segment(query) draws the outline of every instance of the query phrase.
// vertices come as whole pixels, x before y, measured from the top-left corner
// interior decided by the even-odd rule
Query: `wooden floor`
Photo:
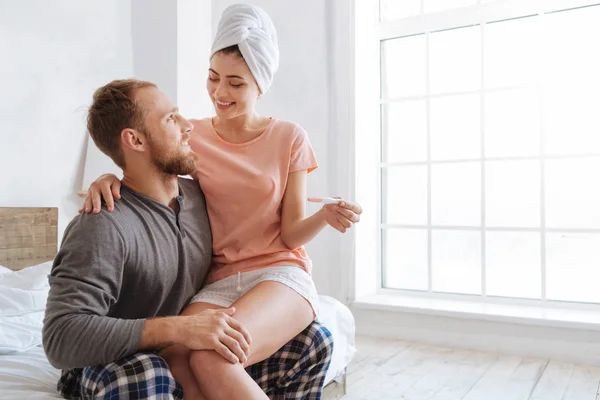
[[[417,343],[357,337],[357,354],[348,368],[348,390],[344,400],[372,399],[377,400],[400,399],[423,400],[528,400],[599,400],[600,367],[575,364],[545,359],[525,358],[434,346]]]

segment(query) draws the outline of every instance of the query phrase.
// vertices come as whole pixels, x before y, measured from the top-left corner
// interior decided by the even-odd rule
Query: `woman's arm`
[[[339,231],[344,233],[355,223],[359,221],[359,216],[362,211],[360,206],[349,202],[343,201],[336,205],[325,205],[318,212],[307,218],[305,216],[306,212],[305,207],[307,197],[306,194],[306,183],[307,171],[303,170],[290,173],[288,177],[287,185],[282,204],[282,218],[281,237],[286,246],[291,249],[295,249],[309,242],[328,224]]]
[[[309,218],[305,218],[306,184],[307,170],[291,172],[288,176],[287,186],[284,195],[282,205],[282,218],[281,237],[286,246],[291,249],[295,249],[311,241],[327,224],[323,210],[323,208]]]
[[[114,208],[114,199],[120,199],[120,194],[121,182],[115,174],[104,174],[92,183],[88,189],[86,198],[83,207],[78,211],[80,212],[84,211],[88,213],[92,212],[96,214],[100,212],[102,198],[105,201],[108,211],[112,211]]]
[[[83,207],[79,210],[80,214],[84,209],[86,213],[99,213],[101,209],[101,203],[103,199],[107,206],[108,211],[114,211],[114,199],[120,199],[120,194],[121,182],[115,174],[104,174],[92,183],[86,192],[81,192],[82,196],[86,196]],[[192,179],[198,182],[199,179],[197,169],[189,175],[193,178]]]

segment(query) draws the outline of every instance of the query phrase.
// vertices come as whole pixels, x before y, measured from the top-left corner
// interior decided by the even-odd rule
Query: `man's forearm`
[[[178,343],[177,328],[178,317],[165,317],[142,320],[126,320],[107,317],[80,315],[64,315],[47,325],[44,334],[44,344],[49,359],[55,367],[65,369],[108,363],[139,350],[158,350]]]
[[[142,332],[142,338],[139,346],[139,350],[155,349],[159,350],[174,344],[178,344],[177,322],[180,317],[159,317],[157,318],[150,318],[145,320]]]
[[[103,316],[80,314],[75,313],[59,315],[52,314],[52,310],[47,310],[43,333],[44,348],[50,362],[55,367],[61,369],[68,369],[108,363],[133,353],[138,350],[143,330],[144,320],[132,320],[120,319]]]

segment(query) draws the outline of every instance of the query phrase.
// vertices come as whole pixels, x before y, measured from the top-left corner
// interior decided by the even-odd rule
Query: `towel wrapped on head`
[[[266,93],[270,88],[274,75],[278,68],[279,62],[279,53],[275,28],[268,14],[258,7],[248,4],[235,4],[226,8],[221,17],[211,51],[211,58],[216,52],[237,44],[244,59],[256,81],[262,94]]]

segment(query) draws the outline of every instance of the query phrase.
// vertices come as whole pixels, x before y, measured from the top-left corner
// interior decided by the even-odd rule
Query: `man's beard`
[[[152,140],[150,140],[150,150],[151,160],[155,167],[162,173],[170,175],[188,175],[197,169],[198,159],[196,154],[191,151],[184,153],[179,149],[177,150],[166,150]]]

